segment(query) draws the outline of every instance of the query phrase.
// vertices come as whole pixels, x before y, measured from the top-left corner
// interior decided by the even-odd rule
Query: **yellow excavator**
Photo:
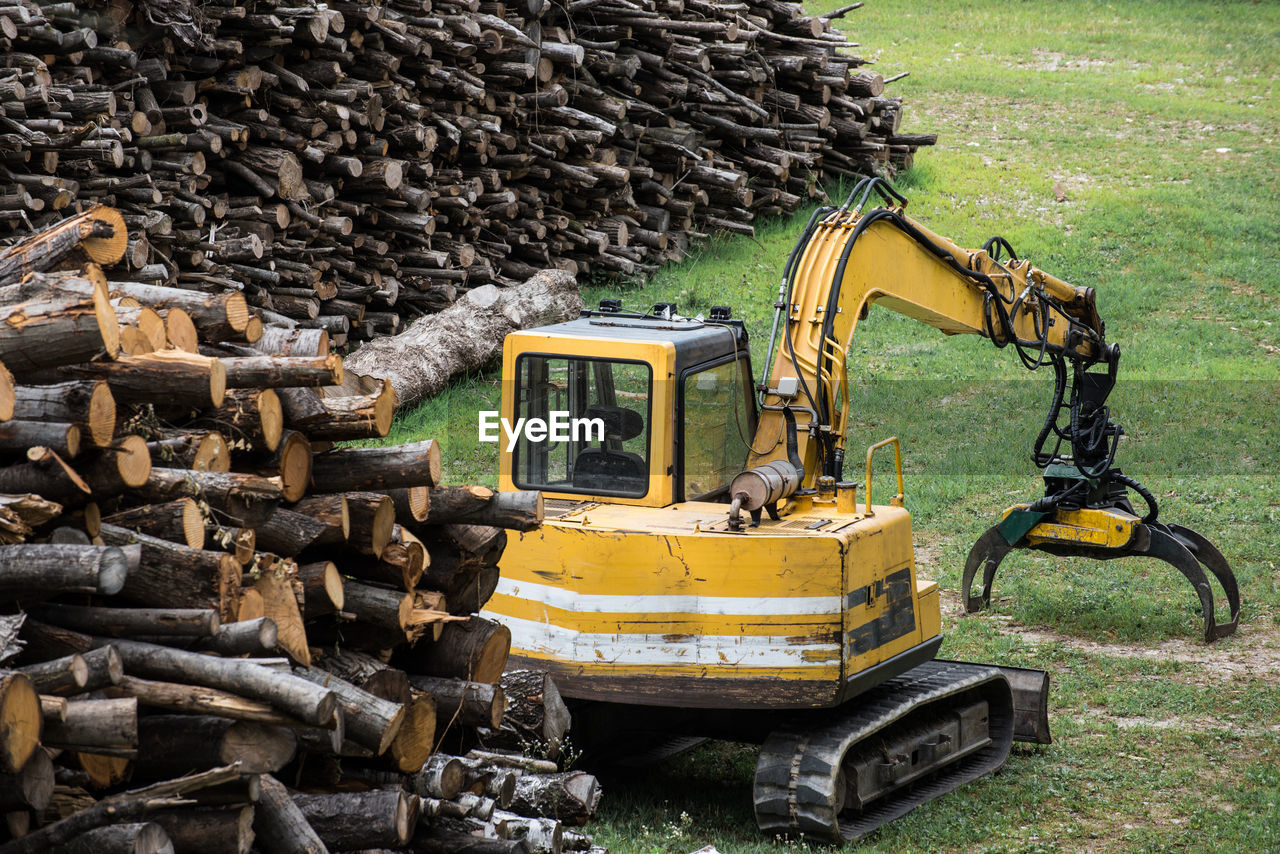
[[[1105,402],[1115,380],[1119,350],[1106,342],[1091,287],[1075,287],[1022,259],[998,236],[978,251],[964,249],[905,216],[906,198],[878,177],[860,182],[843,205],[817,209],[790,254],[781,279],[763,383],[755,385],[745,326],[721,306],[690,319],[668,302],[634,313],[613,299],[571,321],[510,334],[504,343],[502,413],[510,440],[501,446],[500,489],[543,491],[547,518],[542,527],[510,541],[501,562],[501,582],[485,613],[510,627],[515,662],[548,669],[574,708],[575,744],[620,754],[652,739],[718,738],[762,743],[754,784],[755,815],[763,832],[849,841],[1002,764],[1014,740],[1048,744],[1047,675],[1041,671],[935,659],[942,640],[938,585],[917,575],[898,441],[893,437],[869,446],[861,485],[845,478],[845,451],[849,418],[848,349],[856,326],[874,302],[951,334],[972,333],[1014,350],[1028,368],[1051,367],[1056,389],[1032,459],[1044,472],[1045,496],[1013,508],[975,544],[963,572],[963,596],[970,611],[987,601],[1000,559],[1015,547],[1103,559],[1144,554],[1173,564],[1194,584],[1203,605],[1206,641],[1230,634],[1238,621],[1239,594],[1228,563],[1207,539],[1186,528],[1157,521],[1156,499],[1113,463],[1120,431]],[[873,501],[872,458],[882,448],[892,450],[898,487],[886,504]],[[1206,569],[1220,581],[1231,619],[1217,623]],[[1131,491],[1147,504],[1140,516],[1129,501]],[[981,592],[970,591],[981,570]]]

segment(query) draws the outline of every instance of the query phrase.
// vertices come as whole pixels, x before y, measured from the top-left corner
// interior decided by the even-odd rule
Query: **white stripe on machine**
[[[558,587],[501,577],[496,592],[516,598],[542,603],[548,606],[572,612],[642,614],[673,613],[716,616],[725,615],[761,616],[776,615],[829,615],[838,620],[843,609],[843,596],[772,597],[741,597],[686,595],[638,595],[584,594]]]
[[[697,635],[675,636],[669,634],[613,633],[586,633],[547,623],[530,621],[484,610],[480,616],[504,623],[511,631],[513,649],[566,661],[613,663],[624,665],[690,665],[762,667],[827,667],[840,664],[841,646],[831,643],[797,643],[795,637],[779,636]]]

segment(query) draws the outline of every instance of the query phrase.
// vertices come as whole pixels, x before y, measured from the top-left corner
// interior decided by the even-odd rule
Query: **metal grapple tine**
[[[1201,601],[1205,624],[1205,639],[1208,643],[1235,630],[1235,623],[1216,624],[1214,598],[1210,585],[1194,553],[1165,525],[1158,523],[1145,524],[1151,540],[1145,550],[1139,553],[1162,560],[1178,569],[1194,587]]]
[[[963,573],[961,586],[966,612],[975,612],[988,605],[994,576],[1002,560],[1014,548],[1007,542],[998,525],[989,529],[976,541],[967,558]],[[972,582],[980,565],[983,571],[983,584],[980,600],[972,597]]]
[[[1221,585],[1228,601],[1230,618],[1229,622],[1215,623],[1210,641],[1227,636],[1235,632],[1238,627],[1240,608],[1240,596],[1236,577],[1225,557],[1214,544],[1197,531],[1180,525],[1168,524],[1167,526],[1174,536],[1180,540],[1205,568],[1215,576]]]

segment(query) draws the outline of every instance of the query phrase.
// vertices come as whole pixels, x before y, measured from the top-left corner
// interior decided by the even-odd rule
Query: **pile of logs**
[[[110,284],[102,268],[127,250],[127,233],[118,212],[97,206],[0,254],[0,812],[0,854],[15,852],[310,852],[356,850],[519,852],[591,849],[590,838],[563,828],[586,821],[600,796],[594,779],[521,754],[557,755],[568,720],[544,673],[504,673],[510,631],[475,615],[493,592],[508,529],[531,530],[543,521],[541,495],[441,484],[439,449],[433,440],[385,447],[332,447],[335,441],[386,436],[392,391],[385,382],[366,395],[329,396],[342,383],[342,361],[329,353],[325,331],[254,327],[241,295]]]
[[[77,3],[0,0],[0,228],[39,226],[93,200],[121,209],[133,235],[125,253],[131,281],[216,293],[235,291],[281,324],[328,331],[333,345],[396,332],[406,318],[440,310],[473,286],[521,282],[541,267],[605,275],[643,274],[684,254],[691,239],[716,231],[752,234],[755,219],[793,212],[835,177],[894,172],[935,137],[899,133],[902,105],[831,24],[861,3],[815,17],[790,0],[579,0],[555,4],[542,0],[378,0],[374,2],[105,0]]]

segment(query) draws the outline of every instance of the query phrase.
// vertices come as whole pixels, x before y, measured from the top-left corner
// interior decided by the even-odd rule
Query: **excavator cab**
[[[600,311],[586,311],[576,320],[514,334],[507,339],[503,414],[511,425],[524,425],[509,452],[502,455],[502,489],[541,490],[548,498],[660,507],[687,500],[712,501],[724,499],[731,481],[745,467],[756,420],[755,394],[744,325],[730,318],[728,309],[717,308],[710,320],[680,317],[672,303],[661,303],[650,313],[623,312],[614,300],[604,300]]]

